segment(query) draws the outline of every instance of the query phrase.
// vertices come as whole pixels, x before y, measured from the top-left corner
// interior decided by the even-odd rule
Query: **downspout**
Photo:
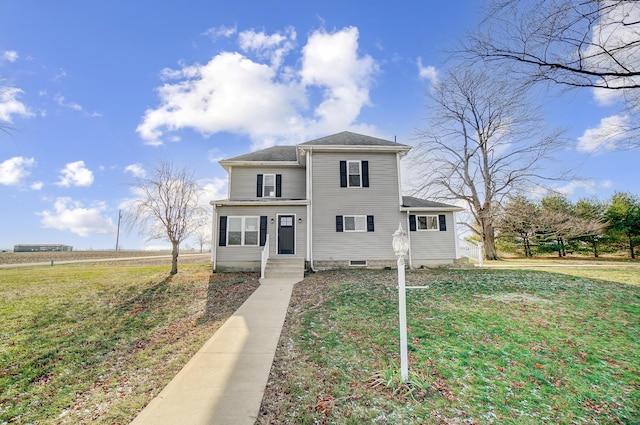
[[[306,160],[307,164],[307,177],[306,181],[308,206],[307,204],[307,221],[308,219],[307,228],[307,252],[310,271],[315,272],[313,261],[313,245],[312,241],[313,229],[313,207],[312,194],[313,190],[312,179],[312,147],[309,147]]]
[[[459,246],[459,237],[457,232],[457,228],[456,211],[452,212],[453,218],[454,241],[455,243],[455,251],[456,259],[460,259]]]
[[[212,200],[211,204],[213,207],[212,235],[211,246],[211,252],[212,270],[215,271],[216,269],[217,247],[217,243],[218,239],[216,236],[217,230],[217,211],[215,203]]]
[[[413,269],[412,262],[412,252],[411,235],[410,222],[409,215],[410,217],[410,212],[408,209],[407,213],[406,218],[407,233],[409,241],[409,248],[408,255],[409,265],[409,269]]]

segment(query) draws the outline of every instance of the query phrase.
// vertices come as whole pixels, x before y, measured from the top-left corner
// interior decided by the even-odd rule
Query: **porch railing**
[[[260,278],[265,278],[265,272],[267,263],[269,256],[269,236],[267,233],[265,244],[262,250],[261,255],[261,273]]]
[[[483,258],[482,245],[476,245],[468,241],[460,239],[459,242],[459,251],[460,255],[471,259],[477,262],[480,267],[484,266],[483,265]]]

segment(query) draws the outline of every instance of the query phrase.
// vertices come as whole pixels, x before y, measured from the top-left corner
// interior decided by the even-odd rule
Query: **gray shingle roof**
[[[403,203],[402,208],[427,208],[458,209],[459,207],[447,204],[437,202],[424,199],[417,198],[410,196],[402,196]]]
[[[275,146],[258,151],[226,159],[223,161],[297,161],[296,146]]]
[[[398,147],[407,146],[387,140],[359,134],[347,131],[343,132],[313,140],[300,144],[300,146],[359,146],[393,146]]]
[[[336,134],[320,138],[298,145],[299,146],[381,146],[390,147],[409,148],[409,146],[382,139],[345,131]],[[297,146],[276,146],[230,158],[224,159],[223,162],[240,161],[254,161],[258,162],[279,161],[297,161]]]

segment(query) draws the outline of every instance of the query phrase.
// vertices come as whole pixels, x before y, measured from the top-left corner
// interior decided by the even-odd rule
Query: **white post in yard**
[[[409,249],[409,239],[406,233],[403,229],[401,222],[398,229],[393,235],[393,240],[392,244],[394,252],[397,257],[398,275],[399,305],[400,350],[401,370],[401,378],[404,383],[408,380],[408,362],[407,339],[406,306],[405,264],[404,257]]]

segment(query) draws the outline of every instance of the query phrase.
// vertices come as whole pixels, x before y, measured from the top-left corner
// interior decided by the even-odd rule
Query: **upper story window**
[[[348,187],[361,187],[361,161],[347,161],[348,171]]]
[[[264,176],[263,197],[275,197],[275,174],[265,174]]]
[[[280,174],[257,174],[257,197],[269,197],[267,198],[281,197],[282,175]]]
[[[340,186],[343,187],[357,188],[364,187],[369,187],[369,166],[368,161],[352,160],[345,161],[340,161]]]

